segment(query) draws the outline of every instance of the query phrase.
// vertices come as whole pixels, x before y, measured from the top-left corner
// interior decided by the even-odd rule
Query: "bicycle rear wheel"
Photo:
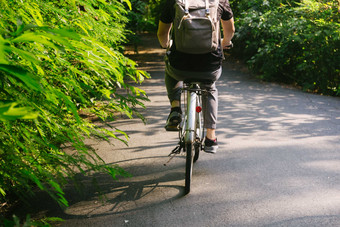
[[[192,143],[189,143],[185,145],[186,147],[186,163],[185,180],[185,194],[187,194],[190,192],[192,177],[193,162],[195,149]]]

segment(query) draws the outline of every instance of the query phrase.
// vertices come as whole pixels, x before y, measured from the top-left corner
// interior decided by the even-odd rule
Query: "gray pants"
[[[204,127],[207,128],[216,129],[217,116],[218,104],[218,91],[216,87],[215,83],[221,75],[222,71],[222,67],[215,71],[211,72],[197,72],[183,71],[173,68],[166,60],[165,81],[168,96],[170,103],[175,100],[180,101],[181,95],[181,89],[183,86],[183,81],[187,80],[204,81],[200,85],[202,89],[205,89],[209,92],[203,93],[202,100],[202,104],[204,113]]]

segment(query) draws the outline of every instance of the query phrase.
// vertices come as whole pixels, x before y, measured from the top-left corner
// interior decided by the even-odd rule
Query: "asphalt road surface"
[[[93,146],[106,162],[113,165],[118,164],[133,175],[131,178],[119,178],[118,182],[105,175],[97,174],[82,181],[86,186],[83,192],[69,192],[70,207],[61,215],[65,220],[62,226],[204,226],[210,227],[217,226],[340,226],[340,99],[305,93],[297,89],[282,85],[259,82],[239,67],[227,62],[224,66],[223,74],[217,85],[219,92],[219,108],[218,131],[219,149],[217,155],[202,153],[193,170],[192,192],[184,197],[184,178],[185,156],[175,157],[167,166],[162,165],[169,160],[167,156],[177,143],[177,133],[165,131],[163,127],[169,111],[168,102],[164,85],[164,65],[162,61],[163,50],[150,48],[158,43],[154,40],[145,44],[138,58],[142,67],[153,76],[140,86],[147,92],[151,101],[146,103],[147,109],[142,111],[147,120],[147,125],[136,119],[124,119],[111,125],[129,133],[129,146],[113,140],[114,145],[93,140],[86,141]],[[90,183],[95,178],[102,193],[97,193]]]

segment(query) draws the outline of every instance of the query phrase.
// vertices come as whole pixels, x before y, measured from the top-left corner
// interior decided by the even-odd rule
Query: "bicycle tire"
[[[193,162],[194,154],[193,156],[194,148],[194,147],[192,143],[189,143],[185,145],[186,147],[186,163],[185,180],[185,194],[188,194],[190,191],[191,187],[192,175],[193,166]]]
[[[194,163],[198,160],[200,151],[201,151],[200,145],[198,145],[194,147],[195,153],[194,151],[193,163]]]

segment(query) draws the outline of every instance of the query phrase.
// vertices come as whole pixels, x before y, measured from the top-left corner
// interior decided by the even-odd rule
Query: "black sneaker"
[[[182,114],[176,111],[172,111],[169,115],[165,126],[166,131],[179,131],[179,124],[181,123],[182,119]]]
[[[217,138],[215,140],[211,140],[206,137],[205,139],[204,146],[204,151],[208,153],[216,153],[217,149],[218,149],[218,145]]]

